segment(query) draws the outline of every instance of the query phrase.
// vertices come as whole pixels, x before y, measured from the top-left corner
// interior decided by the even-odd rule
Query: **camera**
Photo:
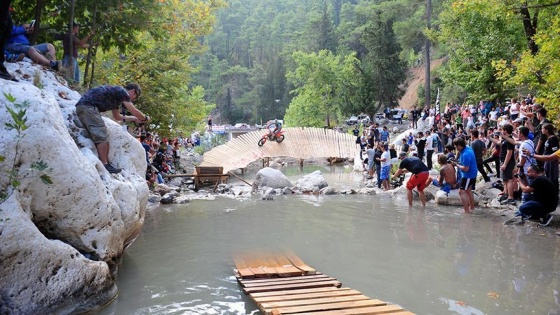
[[[493,135],[495,137],[499,137],[500,136],[500,132],[494,132]]]
[[[448,158],[447,161],[447,163],[456,163],[457,162],[455,158],[451,157],[453,158]]]
[[[523,178],[525,178],[525,174],[523,173],[518,173],[514,174],[515,178],[525,179]]]

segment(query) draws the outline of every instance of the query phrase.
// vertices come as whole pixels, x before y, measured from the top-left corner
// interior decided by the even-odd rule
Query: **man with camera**
[[[553,218],[553,217],[550,213],[555,211],[558,204],[558,196],[555,185],[543,174],[542,169],[537,164],[533,164],[528,169],[526,175],[520,175],[519,185],[523,193],[532,194],[532,200],[525,201],[519,208],[519,214],[524,218],[529,218],[535,220],[540,220],[543,226],[549,225]]]
[[[108,172],[113,174],[121,172],[121,169],[113,166],[108,162],[109,144],[109,133],[100,112],[111,111],[115,119],[125,122],[142,122],[146,123],[150,121],[150,117],[145,115],[134,106],[132,102],[137,100],[141,93],[141,89],[137,84],[129,83],[125,87],[115,86],[100,86],[91,89],[84,94],[76,104],[76,115],[94,143],[96,147],[99,158]],[[126,109],[134,116],[125,116]],[[122,103],[122,112],[118,111]]]

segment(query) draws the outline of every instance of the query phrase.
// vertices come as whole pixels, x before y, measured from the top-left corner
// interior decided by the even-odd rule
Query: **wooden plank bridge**
[[[236,268],[236,277],[244,292],[249,295],[263,314],[269,315],[292,314],[317,315],[354,314],[380,314],[403,315],[415,315],[397,305],[389,304],[377,299],[372,299],[355,290],[345,287],[341,287],[341,283],[336,279],[323,274],[310,267],[294,254],[290,252],[281,253],[246,253],[233,257]]]
[[[355,142],[356,138],[349,134],[322,128],[312,128],[294,127],[292,128],[283,128],[285,139],[281,144],[274,141],[268,141],[261,147],[258,146],[258,142],[264,133],[268,133],[266,129],[250,132],[233,139],[222,145],[218,146],[204,154],[201,166],[223,166],[225,173],[232,170],[247,167],[250,163],[264,158],[285,157],[290,157],[302,160],[321,157],[329,158],[333,157],[340,158],[350,158],[355,156],[358,149]]]

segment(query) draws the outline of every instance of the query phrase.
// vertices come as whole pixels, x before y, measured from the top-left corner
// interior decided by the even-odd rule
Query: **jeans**
[[[538,219],[546,217],[546,215],[550,212],[554,211],[555,210],[550,211],[544,207],[544,205],[537,201],[532,200],[524,202],[519,208],[519,211],[524,215],[532,217],[532,219]]]
[[[73,68],[73,80],[75,83],[79,83],[80,81],[80,72],[78,63],[76,59],[69,56],[64,56],[63,61],[63,66],[68,68],[71,67]],[[72,65],[69,64],[72,63]]]

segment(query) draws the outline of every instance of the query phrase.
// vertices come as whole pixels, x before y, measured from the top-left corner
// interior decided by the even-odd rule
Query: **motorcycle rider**
[[[277,120],[279,119],[275,119],[274,124],[275,128],[274,129],[272,132],[273,138],[276,138],[281,131],[282,127],[282,124]]]

